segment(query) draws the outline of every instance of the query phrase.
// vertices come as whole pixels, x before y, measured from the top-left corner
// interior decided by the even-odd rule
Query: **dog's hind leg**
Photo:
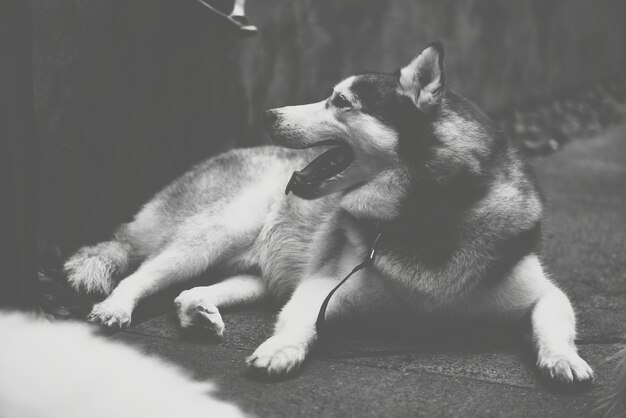
[[[218,308],[225,308],[254,302],[263,298],[266,293],[265,285],[260,277],[253,275],[237,275],[210,286],[198,287],[183,291],[175,300],[177,312],[181,327],[202,329],[215,336],[222,337],[224,330],[224,324]]]
[[[132,312],[140,300],[168,287],[181,283],[196,276],[249,245],[256,236],[262,225],[260,221],[249,219],[242,221],[240,217],[232,218],[233,207],[231,211],[225,210],[225,215],[214,214],[210,216],[202,214],[189,218],[177,231],[170,241],[159,253],[148,259],[132,274],[120,282],[108,298],[94,307],[90,315],[90,319],[103,325],[121,327],[129,325]]]
[[[199,247],[193,248],[181,245],[177,242],[172,242],[160,253],[144,262],[137,270],[121,282],[104,301],[94,306],[89,316],[90,320],[109,327],[124,327],[129,325],[132,313],[137,304],[144,298],[153,294],[169,286],[182,282],[199,274],[209,266],[211,260],[203,252],[211,253],[205,248]]]
[[[137,263],[155,253],[162,247],[171,234],[171,229],[164,220],[157,216],[151,205],[147,205],[136,216],[132,222],[121,225],[116,232],[112,240],[89,246],[82,247],[65,262],[64,268],[69,284],[77,291],[90,294],[110,294],[118,280],[122,279]]]

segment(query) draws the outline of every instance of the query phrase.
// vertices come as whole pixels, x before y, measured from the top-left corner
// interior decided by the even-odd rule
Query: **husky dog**
[[[79,250],[66,264],[69,281],[77,289],[111,295],[92,309],[91,320],[110,327],[128,326],[138,301],[170,285],[179,284],[211,268],[227,278],[218,283],[183,291],[175,300],[181,327],[197,327],[220,336],[225,331],[219,308],[245,304],[269,296],[284,304],[273,333],[247,360],[250,367],[272,375],[286,374],[300,367],[316,339],[316,317],[326,295],[352,268],[363,260],[375,236],[381,233],[374,262],[340,288],[328,305],[326,320],[368,316],[393,322],[395,313],[414,320],[444,317],[447,321],[500,319],[513,321],[530,316],[538,366],[549,377],[562,382],[590,381],[594,374],[575,349],[575,315],[567,297],[545,274],[538,255],[542,209],[540,194],[515,146],[498,132],[489,118],[468,101],[446,88],[442,45],[434,42],[397,73],[353,75],[337,84],[329,98],[316,103],[267,110],[264,121],[273,140],[281,146],[234,150],[201,163],[155,196],[130,223],[121,226],[112,240]],[[115,286],[116,280],[125,276],[136,262],[140,266]]]
[[[149,357],[133,348],[95,335],[87,324],[66,322],[52,323],[20,313],[0,312],[0,333],[3,339],[0,345],[0,416],[6,418],[110,418],[137,417],[168,418],[177,416],[242,418],[248,416],[238,408],[213,396],[214,386],[207,382],[195,381],[181,369],[155,357]]]

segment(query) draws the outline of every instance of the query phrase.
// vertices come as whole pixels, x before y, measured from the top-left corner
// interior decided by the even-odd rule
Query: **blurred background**
[[[445,43],[448,85],[492,114],[550,96],[567,89],[579,90],[596,81],[607,80],[625,68],[626,2],[578,0],[459,1],[397,0],[248,0],[247,15],[261,30],[256,38],[238,39],[219,18],[193,0],[66,0],[32,2],[34,99],[36,133],[40,143],[38,190],[40,202],[38,215],[39,249],[57,245],[64,253],[81,244],[105,239],[121,221],[128,220],[151,195],[203,158],[234,147],[251,146],[270,142],[259,119],[265,109],[320,100],[329,94],[334,83],[351,74],[364,71],[393,71],[405,64],[433,39]]]

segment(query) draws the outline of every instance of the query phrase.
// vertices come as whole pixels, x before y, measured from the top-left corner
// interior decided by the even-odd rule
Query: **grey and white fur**
[[[219,310],[269,297],[283,304],[273,335],[247,359],[249,366],[271,375],[284,375],[300,367],[316,340],[315,320],[324,297],[365,255],[376,233],[383,232],[374,264],[356,274],[329,302],[327,320],[374,317],[381,321],[442,319],[451,322],[472,319],[478,321],[518,321],[530,316],[538,367],[550,378],[565,383],[591,381],[594,372],[576,352],[574,312],[566,295],[547,277],[538,254],[543,206],[537,187],[515,145],[500,134],[486,114],[445,86],[442,45],[436,42],[425,49],[406,66],[391,74],[368,73],[349,77],[335,86],[330,97],[317,103],[267,110],[266,127],[278,146],[234,150],[203,162],[160,192],[128,223],[119,227],[112,240],[79,250],[66,264],[69,281],[76,289],[109,295],[91,311],[90,319],[108,327],[129,326],[133,310],[139,301],[167,287],[184,282],[210,269],[228,277],[215,284],[183,291],[175,300],[181,327],[196,327],[221,336],[225,329]]]
[[[149,417],[154,418],[189,417],[208,418],[212,417],[241,418],[250,416],[234,405],[215,397],[216,386],[208,382],[195,380],[179,367],[119,342],[95,335],[93,328],[83,323],[66,321],[53,323],[27,314],[14,312],[0,312],[0,332],[3,338],[0,348],[0,418],[127,418]]]

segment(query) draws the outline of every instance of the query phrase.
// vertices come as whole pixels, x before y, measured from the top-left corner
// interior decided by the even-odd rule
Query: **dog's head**
[[[275,143],[290,148],[302,148],[323,147],[323,153],[300,171],[295,172],[286,190],[306,199],[313,199],[335,192],[353,193],[383,174],[419,161],[424,158],[429,149],[436,126],[439,122],[445,87],[443,65],[443,46],[439,43],[433,43],[424,50],[405,67],[394,73],[365,74],[352,76],[337,84],[328,98],[316,103],[268,110],[265,115],[267,128]]]

